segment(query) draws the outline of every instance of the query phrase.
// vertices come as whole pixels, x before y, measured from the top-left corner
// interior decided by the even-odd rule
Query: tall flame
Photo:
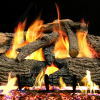
[[[22,23],[21,22],[19,23],[17,28],[15,28],[15,35],[13,40],[13,44],[11,48],[11,49],[6,52],[6,56],[10,58],[16,58],[16,57],[18,53],[16,50],[18,48],[22,47],[26,45],[30,42],[32,42],[39,38],[40,36],[41,38],[42,30],[40,31],[39,27],[43,24],[43,20],[40,20],[40,17],[38,17],[33,24],[29,27],[27,33],[26,31],[26,35],[24,31],[23,33],[24,29],[26,20]],[[32,59],[37,60],[44,61],[43,55],[42,48],[34,52],[30,55],[27,57],[25,58],[28,59]]]
[[[69,57],[69,44],[68,37],[63,37],[61,34],[61,36],[55,44],[54,50],[55,58],[64,58]]]
[[[62,77],[60,77],[59,82],[61,88],[66,87],[66,86],[65,82],[64,82]]]
[[[15,28],[14,32],[15,30],[15,33],[14,38],[12,42],[12,47],[6,52],[6,56],[10,58],[16,58],[17,54],[17,51],[16,50],[19,46],[24,40],[24,31],[23,33],[26,22],[26,19],[22,24],[21,22],[19,23],[17,28]]]
[[[13,40],[12,47],[6,52],[6,56],[10,58],[16,58],[16,57],[18,53],[16,50],[17,48],[22,47],[26,45],[30,42],[36,41],[37,39],[41,37],[42,31],[43,30],[40,30],[41,25],[43,25],[43,20],[40,20],[40,15],[35,21],[29,28],[26,33],[23,32],[25,27],[26,19],[22,24],[21,22],[19,23],[17,28],[15,28],[15,35]],[[59,30],[55,30],[55,24],[54,27],[54,31],[56,31],[60,34],[60,38],[56,41],[54,49],[55,58],[63,58],[70,57],[69,54],[69,43],[67,35],[61,30],[60,19],[60,15],[59,8],[57,4],[55,4],[57,9],[58,16],[58,20],[55,21],[58,21],[59,25]],[[77,57],[88,57],[93,58],[98,57],[98,54],[91,48],[87,42],[86,37],[87,33],[80,31],[78,31],[77,34],[78,43],[79,49],[79,53]],[[53,62],[51,66],[46,66],[45,73],[44,73],[43,69],[36,79],[36,81],[35,85],[37,85],[37,83],[40,87],[41,86],[44,79],[44,74],[47,74],[48,76],[53,73],[59,70],[59,68],[57,68],[54,64]],[[37,60],[44,61],[43,52],[42,53],[42,48],[34,52],[25,58],[26,59],[32,59]],[[8,87],[11,82],[13,87],[15,81],[17,80],[16,77],[12,79],[9,76],[10,83],[9,81],[7,85]],[[61,88],[62,86],[64,87],[67,85],[63,82],[62,78],[60,78]],[[87,78],[87,82],[91,84],[93,84],[91,80],[88,79],[91,79],[90,76],[87,76],[90,78]],[[2,93],[5,93],[5,89],[4,92]],[[39,83],[36,82],[38,81]],[[87,74],[89,75],[91,74]]]

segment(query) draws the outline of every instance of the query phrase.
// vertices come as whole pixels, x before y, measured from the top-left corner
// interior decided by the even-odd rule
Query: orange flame
[[[18,27],[16,28],[15,29],[15,35],[13,41],[13,43],[11,48],[7,53],[6,51],[6,56],[10,58],[16,58],[16,57],[18,53],[16,50],[17,48],[22,47],[26,45],[30,42],[32,42],[41,37],[42,31],[42,29],[40,32],[40,28],[42,24],[43,26],[43,21],[42,19],[41,21],[39,16],[32,25],[31,25],[25,35],[23,32],[25,25],[26,19],[23,23],[19,23]],[[59,30],[55,30],[55,25],[54,27],[54,31],[56,31],[60,34],[60,38],[56,41],[54,49],[55,58],[63,58],[70,57],[69,54],[69,43],[67,35],[61,30],[60,19],[60,15],[59,8],[57,4],[55,4],[57,9],[58,16],[58,20],[57,20],[59,23]],[[80,31],[78,31],[77,34],[78,43],[79,49],[79,53],[77,57],[88,57],[93,58],[98,57],[98,54],[91,48],[87,42],[86,37],[87,33]],[[30,55],[27,57],[25,58],[28,59],[32,59],[37,60],[44,61],[43,52],[42,53],[42,48],[34,52]],[[52,62],[52,65],[50,66],[46,66],[45,73],[46,74],[49,76],[51,74],[59,70],[59,68],[57,68]],[[43,82],[43,78],[39,78],[42,77],[43,77],[44,73],[40,73],[38,79],[42,79]],[[61,83],[63,83],[62,78],[60,78]],[[16,81],[16,78],[14,78],[14,81]],[[41,86],[41,83],[40,84],[39,82],[40,86]],[[61,85],[64,86],[65,88],[65,85]],[[23,38],[26,37],[25,39]]]
[[[60,17],[60,12],[59,7],[55,2],[56,10],[57,8],[58,20],[62,19]]]
[[[39,38],[41,36],[42,32],[43,31],[40,31],[39,27],[43,24],[43,20],[42,19],[41,21],[39,16],[32,25],[31,25],[26,33],[26,34],[23,32],[25,25],[26,19],[23,23],[19,23],[17,28],[15,28],[15,32],[16,32],[14,37],[13,44],[11,48],[11,49],[6,52],[6,56],[10,58],[16,58],[16,57],[18,53],[16,50],[18,48],[22,47],[26,45],[30,42],[32,42]],[[25,58],[28,59],[32,59],[37,60],[44,61],[42,49],[40,49],[36,51],[27,57]],[[26,40],[24,40],[25,36],[26,36]]]
[[[98,55],[95,50],[93,50],[87,42],[86,37],[87,33],[83,32],[77,32],[78,43],[79,47],[79,53],[77,57],[83,57],[96,58],[97,57],[98,59]]]
[[[40,28],[42,24],[43,26],[43,21],[42,19],[41,21],[39,16],[34,23],[30,26],[26,34],[26,40],[28,43],[31,42],[35,41],[37,38],[41,37],[42,31],[40,31],[39,26]],[[33,53],[26,58],[27,59],[32,59],[41,61],[45,61],[44,60],[42,49],[42,48],[38,50]]]
[[[40,28],[42,24],[43,26],[43,21],[42,19],[41,21],[39,16],[35,21],[29,28],[26,34],[26,41],[29,42],[33,42],[34,41],[41,36],[42,32],[41,30],[40,32],[39,26]]]
[[[23,33],[25,25],[26,21],[26,19],[22,24],[21,22],[19,23],[17,28],[15,28],[15,33],[14,38],[12,42],[13,42],[12,45],[12,47],[6,52],[6,56],[10,58],[16,58],[17,54],[17,51],[16,50],[23,41],[24,39],[24,31]]]
[[[65,37],[62,36],[62,33],[61,36],[58,41],[55,43],[54,54],[55,54],[55,58],[66,58],[66,57],[69,57],[69,54],[68,54],[69,53],[69,41],[68,41],[68,37],[67,36]],[[61,33],[61,32],[60,32]]]

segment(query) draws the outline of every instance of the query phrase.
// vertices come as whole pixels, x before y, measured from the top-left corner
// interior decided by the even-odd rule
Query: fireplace
[[[75,92],[76,86],[79,82],[79,85],[84,84],[89,81],[84,82],[84,78],[85,79],[89,80],[86,78],[86,70],[88,75],[90,71],[91,73],[91,77],[90,79],[91,83],[95,84],[100,85],[99,80],[99,50],[99,45],[100,37],[88,34],[87,33],[87,25],[84,23],[77,22],[73,22],[73,21],[68,19],[60,20],[56,20],[51,23],[43,24],[43,21],[39,19],[39,16],[35,21],[33,25],[31,26],[27,32],[23,30],[25,26],[25,22],[27,19],[22,23],[19,23],[18,27],[15,30],[15,34],[9,33],[1,33],[1,39],[3,39],[1,42],[1,48],[0,52],[1,54],[0,58],[1,64],[1,77],[0,81],[1,85],[4,85],[9,80],[11,80],[11,76],[17,85],[19,89],[25,89],[34,85],[36,86],[37,85],[41,87],[45,86],[44,90],[47,90],[64,89],[61,87],[70,86],[72,87],[73,92]],[[31,55],[34,51],[36,54]],[[11,72],[9,75],[9,79],[8,77],[8,73]],[[49,71],[53,69],[52,73]],[[59,87],[54,87],[55,85]],[[18,39],[18,41],[15,40]],[[35,31],[34,29],[35,26]]]

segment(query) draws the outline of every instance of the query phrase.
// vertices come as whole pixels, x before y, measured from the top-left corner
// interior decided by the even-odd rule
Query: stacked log
[[[77,55],[79,51],[78,50],[78,44],[76,34],[76,30],[82,29],[80,30],[85,31],[87,31],[86,24],[81,23],[73,22],[69,20],[60,20],[62,21],[57,21],[41,26],[40,30],[42,29],[44,33],[43,34],[40,38],[33,42],[32,42],[21,48],[18,48],[19,53],[18,54],[16,59],[9,58],[5,56],[6,55],[1,53],[6,53],[5,52],[9,49],[7,49],[2,52],[1,51],[0,60],[0,85],[7,83],[8,77],[8,73],[12,71],[12,77],[14,77],[16,76],[20,78],[20,84],[23,86],[33,86],[37,75],[40,73],[41,69],[41,68],[45,69],[46,65],[51,65],[53,62],[59,69],[60,70],[54,73],[49,76],[45,75],[45,79],[46,79],[45,83],[48,88],[48,84],[53,85],[59,86],[59,78],[62,77],[67,86],[68,85],[73,85],[73,76],[76,76],[77,82],[80,82],[82,79],[86,74],[86,70],[88,70],[92,73],[91,74],[92,81],[99,85],[100,85],[100,70],[99,65],[100,67],[100,62],[98,58],[89,58],[87,57],[75,58]],[[63,33],[67,33],[63,35],[68,35],[69,40],[70,44],[69,49],[70,47],[69,53],[71,57],[75,57],[73,58],[59,59],[55,59],[53,53],[53,49],[55,41],[59,38],[58,29],[59,31],[59,22],[61,25],[61,30],[65,32]],[[93,47],[98,54],[100,59],[100,37],[87,34],[86,38],[91,47]],[[42,48],[43,48],[44,57],[46,61],[37,61],[35,60],[23,59],[33,52],[41,48]],[[0,41],[0,49],[3,46],[11,45],[11,41],[14,36],[14,34],[10,33],[5,33],[2,35],[3,33],[1,33],[0,37],[4,40]],[[55,27],[55,32],[54,29],[54,25]],[[49,32],[48,34],[45,32]]]

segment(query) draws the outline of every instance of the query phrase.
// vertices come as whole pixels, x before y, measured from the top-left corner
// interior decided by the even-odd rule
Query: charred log
[[[53,43],[49,45],[44,47],[43,49],[43,53],[46,64],[46,65],[50,65],[49,66],[53,63],[54,59],[53,48],[54,50],[54,44]]]
[[[59,34],[55,31],[49,34],[44,34],[44,36],[41,36],[43,37],[35,41],[30,43],[27,45],[23,47],[18,49],[19,52],[17,56],[17,60],[20,61],[22,60],[30,54],[37,50],[50,44],[51,43],[55,42],[59,36]]]

